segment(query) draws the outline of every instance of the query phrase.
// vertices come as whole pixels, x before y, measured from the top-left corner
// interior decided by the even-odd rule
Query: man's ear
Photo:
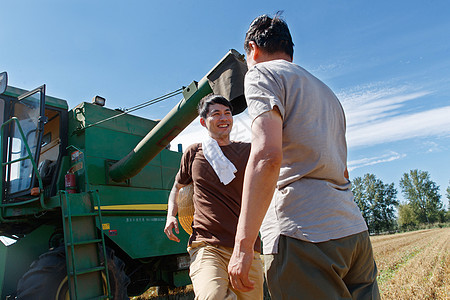
[[[201,117],[200,119],[200,123],[203,127],[207,128],[206,124],[205,119]]]
[[[253,52],[252,54],[253,56],[253,60],[256,61],[259,57],[260,53],[260,49],[256,44],[254,41],[250,41],[249,43],[250,53]]]

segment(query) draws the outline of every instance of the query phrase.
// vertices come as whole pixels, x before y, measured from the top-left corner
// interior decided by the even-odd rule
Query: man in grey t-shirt
[[[273,19],[265,15],[257,18],[251,24],[246,36],[245,45],[249,70],[245,78],[245,93],[252,122],[252,148],[245,174],[241,213],[235,240],[235,247],[228,269],[232,285],[238,290],[247,291],[253,289],[247,275],[252,255],[252,246],[261,227],[267,281],[272,298],[331,299],[345,298],[362,299],[379,299],[379,294],[376,279],[377,271],[365,222],[353,199],[346,165],[347,151],[345,136],[345,116],[339,101],[334,94],[326,85],[302,68],[292,63],[293,51],[292,39],[287,24],[276,15]]]

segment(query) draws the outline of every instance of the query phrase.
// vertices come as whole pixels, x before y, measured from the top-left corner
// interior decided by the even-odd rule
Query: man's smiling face
[[[201,118],[201,124],[208,129],[209,134],[213,139],[220,140],[224,140],[229,139],[229,136],[232,129],[233,123],[233,119],[232,114],[230,108],[224,105],[220,104],[211,104],[209,107],[209,111],[207,115],[206,119]]]

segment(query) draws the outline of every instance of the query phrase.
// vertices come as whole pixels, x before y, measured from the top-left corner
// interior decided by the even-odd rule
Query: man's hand
[[[165,233],[169,239],[178,242],[180,242],[179,238],[173,233],[173,229],[175,229],[176,234],[179,234],[178,222],[176,218],[176,216],[178,212],[178,208],[176,200],[178,196],[179,190],[186,185],[180,184],[176,181],[175,181],[171,191],[169,195],[168,204],[167,219],[166,224],[164,230]]]
[[[173,229],[175,229],[176,234],[179,234],[178,223],[178,222],[175,216],[167,216],[167,219],[166,224],[164,230],[165,233],[169,239],[178,242],[180,242],[179,238],[173,233]]]
[[[231,258],[228,266],[228,270],[230,281],[234,289],[244,292],[253,291],[255,282],[251,281],[249,278],[249,273],[252,263],[254,255],[253,247],[244,251],[243,249],[237,249],[240,247],[235,247]]]

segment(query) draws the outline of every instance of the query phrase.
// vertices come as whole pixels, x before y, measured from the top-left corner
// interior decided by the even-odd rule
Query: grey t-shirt
[[[276,191],[261,228],[261,234],[265,254],[276,253],[280,234],[311,242],[321,242],[344,237],[367,230],[365,222],[353,198],[350,181],[343,176],[346,169],[347,151],[345,135],[345,116],[339,101],[333,92],[324,83],[297,65],[281,59],[257,64],[248,71],[245,78],[245,95],[252,120],[277,106],[283,119],[283,132],[282,143],[283,157]]]

